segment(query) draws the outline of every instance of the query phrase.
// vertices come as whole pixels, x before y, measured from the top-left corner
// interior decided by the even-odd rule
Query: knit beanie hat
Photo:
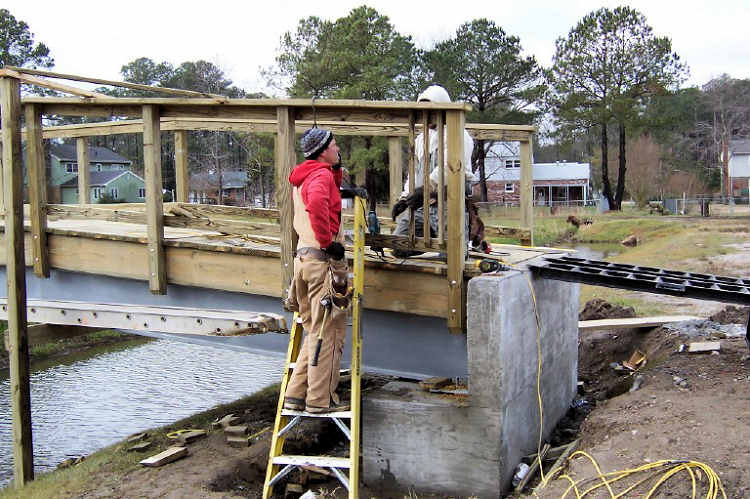
[[[310,128],[303,133],[300,140],[300,146],[305,158],[315,157],[318,154],[327,148],[333,138],[333,134],[330,131],[318,128]]]

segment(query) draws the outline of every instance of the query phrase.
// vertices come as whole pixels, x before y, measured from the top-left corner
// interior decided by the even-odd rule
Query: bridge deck
[[[229,235],[214,231],[191,228],[164,227],[167,267],[168,283],[279,297],[282,279],[279,237],[244,234]],[[98,219],[56,219],[49,218],[47,228],[50,268],[148,281],[147,236],[145,224],[109,221]],[[366,308],[436,317],[447,317],[448,297],[447,266],[435,252],[404,260],[387,255],[384,260],[368,250],[366,260],[365,297]],[[521,263],[544,253],[544,249],[505,245],[497,249],[505,262],[512,264]],[[33,263],[30,227],[26,221],[25,252],[26,266]],[[469,260],[464,271],[465,281],[478,274]],[[6,244],[0,244],[0,266],[6,263]]]

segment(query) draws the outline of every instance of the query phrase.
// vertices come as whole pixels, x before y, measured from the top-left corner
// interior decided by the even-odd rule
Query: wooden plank
[[[416,132],[416,114],[412,112],[409,119],[409,133],[408,137],[409,143],[408,179],[409,177],[408,190],[410,194],[414,192],[415,188],[415,174],[416,150],[415,146]],[[410,207],[410,215],[409,238],[412,243],[415,243],[415,220],[414,209]]]
[[[520,160],[521,164],[520,173],[520,190],[521,226],[529,230],[531,235],[528,245],[533,246],[533,203],[534,199],[533,190],[532,151],[532,144],[530,136],[528,140],[520,143]]]
[[[579,331],[589,331],[605,329],[645,328],[652,328],[661,326],[668,323],[680,322],[690,320],[698,320],[700,317],[690,316],[676,316],[661,316],[647,317],[625,318],[591,320],[579,321]]]
[[[400,236],[385,234],[372,235],[367,233],[365,237],[367,246],[372,246],[384,248],[390,248],[408,250],[431,251],[444,251],[447,245],[436,239],[430,239],[427,243],[422,239],[418,239],[413,243],[405,236]]]
[[[423,184],[423,242],[426,247],[430,244],[430,170],[431,165],[430,154],[429,112],[426,110],[422,112],[422,131],[424,139],[423,142],[423,176],[422,180]]]
[[[32,234],[32,247],[35,275],[45,278],[49,277],[49,262],[47,250],[47,219],[46,215],[47,195],[46,169],[42,136],[42,118],[39,105],[28,105],[25,110],[25,119],[27,131],[26,149],[31,228]]]
[[[139,462],[141,465],[149,467],[159,467],[179,459],[188,455],[188,449],[185,447],[171,447],[166,450],[156,455],[150,457]]]
[[[188,140],[187,131],[182,130],[174,131],[175,151],[176,194],[176,202],[188,203],[189,187],[188,158]]]
[[[164,234],[163,220],[160,129],[159,110],[158,106],[143,106],[144,131],[143,135],[146,197],[146,207],[148,246],[149,280],[149,289],[154,294],[166,294],[167,278],[167,269],[163,244]]]
[[[121,117],[140,118],[142,115],[142,105],[126,105],[122,104],[102,105],[88,105],[80,102],[80,99],[74,99],[70,102],[65,103],[59,102],[58,103],[41,101],[42,102],[33,101],[28,103],[38,103],[42,105],[42,113],[46,115],[75,116],[102,117],[106,118]]]
[[[463,331],[464,323],[462,319],[463,309],[463,273],[466,247],[465,234],[465,181],[463,159],[463,144],[464,114],[459,111],[450,111],[446,113],[448,155],[447,159],[448,213],[447,236],[448,276],[448,328],[453,333],[459,333]]]
[[[78,172],[78,204],[81,205],[91,203],[90,180],[90,174],[88,140],[85,138],[78,138],[76,141]]]
[[[293,109],[286,106],[277,108],[277,115],[278,127],[276,139],[275,157],[276,173],[276,201],[279,208],[279,220],[281,228],[281,296],[287,296],[294,270],[294,254],[297,244],[297,235],[293,228],[293,216],[294,210],[290,185],[288,179],[296,160],[295,147],[295,119]]]
[[[701,353],[717,351],[721,349],[721,341],[709,341],[707,342],[693,342],[689,343],[688,353]]]
[[[388,138],[389,168],[389,196],[390,206],[395,205],[401,194],[403,187],[403,158],[400,137],[390,136]]]
[[[525,476],[521,480],[514,490],[515,493],[518,494],[525,488],[528,483],[533,477],[539,468],[540,464],[545,458],[550,449],[550,444],[546,443],[542,448],[537,458],[533,460]]]
[[[11,68],[8,66],[0,70],[0,76],[4,75],[15,78],[24,83],[63,92],[82,97],[87,97],[91,98],[100,97],[109,97],[107,95],[78,88],[67,85],[46,80],[45,79],[20,73],[8,68]]]
[[[554,479],[555,475],[561,470],[569,456],[576,450],[581,440],[577,439],[567,445],[566,449],[558,458],[545,476],[545,480],[534,488],[534,494],[539,489],[543,488],[550,480]]]
[[[90,83],[94,83],[133,89],[160,92],[175,95],[202,97],[210,96],[222,102],[227,100],[226,96],[181,89],[176,89],[165,87],[158,87],[127,82],[109,80],[69,74],[65,74],[42,70],[9,66],[5,67],[22,73],[43,76],[60,79]],[[100,94],[95,95],[110,98],[111,96]]]
[[[29,378],[29,352],[27,326],[23,212],[23,173],[20,128],[20,85],[17,79],[2,77],[0,81],[0,130],[3,140],[2,156],[5,215],[6,263],[8,327],[10,348],[9,358],[10,370],[10,392],[12,412],[13,468],[15,488],[20,488],[34,477]]]
[[[437,113],[437,124],[436,129],[438,140],[437,163],[437,167],[439,171],[438,198],[438,239],[441,243],[445,243],[445,166],[445,117],[443,111]]]

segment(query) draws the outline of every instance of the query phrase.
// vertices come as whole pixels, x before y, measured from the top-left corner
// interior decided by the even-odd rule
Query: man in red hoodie
[[[342,178],[339,149],[330,131],[312,127],[301,136],[300,145],[306,160],[294,168],[289,177],[294,204],[293,226],[299,237],[294,264],[294,274],[287,302],[290,309],[298,311],[306,334],[285,395],[284,408],[294,410],[304,410],[311,413],[324,413],[349,410],[349,404],[340,402],[336,390],[339,381],[340,361],[346,337],[346,310],[333,305],[327,311],[320,301],[347,287],[347,265],[343,243],[343,234],[340,230],[341,212],[341,198],[340,189]],[[312,365],[320,334],[322,341],[316,365]]]

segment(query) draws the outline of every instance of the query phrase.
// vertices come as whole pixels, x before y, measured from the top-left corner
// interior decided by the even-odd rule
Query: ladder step
[[[350,459],[346,457],[320,456],[285,455],[284,455],[273,457],[273,465],[280,465],[307,466],[316,466],[330,468],[341,468],[346,469],[350,468]]]
[[[298,416],[314,418],[336,418],[351,419],[352,415],[352,411],[345,411],[326,413],[322,414],[310,413],[308,412],[285,409],[281,411],[283,416]]]

